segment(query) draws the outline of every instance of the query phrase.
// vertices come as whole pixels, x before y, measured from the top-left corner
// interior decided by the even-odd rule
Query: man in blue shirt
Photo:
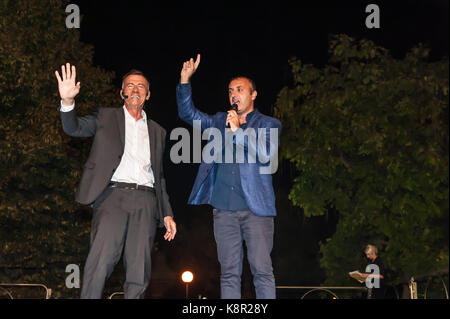
[[[208,162],[203,158],[188,202],[195,205],[208,204],[213,205],[214,225],[214,233],[217,246],[218,257],[221,267],[221,297],[225,299],[241,299],[241,281],[243,258],[243,241],[247,247],[247,255],[251,270],[257,298],[275,299],[275,282],[270,254],[273,246],[274,216],[276,216],[275,201],[271,174],[276,171],[277,161],[277,154],[281,124],[277,119],[262,114],[253,106],[257,93],[254,82],[246,77],[236,77],[231,80],[228,87],[230,105],[236,104],[238,109],[209,115],[196,109],[193,103],[190,79],[197,69],[200,62],[200,54],[195,62],[192,58],[184,63],[180,76],[180,82],[177,87],[177,97],[178,111],[180,118],[189,124],[194,126],[194,121],[199,121],[202,131],[213,128],[221,132],[221,141],[213,141],[221,145],[220,154],[212,161]]]

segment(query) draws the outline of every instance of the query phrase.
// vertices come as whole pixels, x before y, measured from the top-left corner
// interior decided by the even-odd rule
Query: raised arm
[[[77,117],[74,108],[75,101],[74,98],[79,93],[81,84],[80,82],[76,83],[76,68],[73,64],[71,67],[70,63],[61,66],[61,77],[57,70],[55,71],[55,75],[58,81],[58,88],[61,99],[60,115],[64,132],[71,136],[80,137],[88,137],[94,135],[96,131],[96,116],[95,114],[82,117]]]
[[[176,93],[178,109],[178,114],[180,118],[188,124],[193,125],[193,121],[197,120],[201,121],[201,129],[203,130],[212,126],[212,117],[205,113],[198,110],[194,105],[192,98],[192,90],[190,82],[190,79],[197,69],[199,65],[200,61],[200,54],[198,54],[195,63],[192,58],[184,63],[182,69],[180,73],[180,83],[177,87]]]

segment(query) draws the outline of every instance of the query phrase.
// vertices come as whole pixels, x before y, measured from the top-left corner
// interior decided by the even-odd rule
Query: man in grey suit
[[[170,241],[174,239],[176,232],[176,227],[166,188],[162,162],[165,144],[166,131],[154,121],[148,119],[143,108],[145,101],[150,98],[149,81],[140,71],[132,70],[124,76],[120,93],[124,103],[123,108],[99,108],[94,114],[78,118],[75,111],[75,97],[80,91],[80,82],[76,83],[76,68],[68,63],[61,67],[61,76],[55,70],[61,101],[60,114],[64,132],[71,136],[80,137],[94,136],[92,147],[84,169],[76,196],[76,201],[92,207],[94,211],[91,230],[90,249],[85,265],[82,286],[81,298],[102,299],[105,281],[111,274],[122,254],[126,271],[126,279],[124,285],[125,299],[143,298],[150,280],[151,266],[151,253],[157,226],[166,228],[164,239]]]

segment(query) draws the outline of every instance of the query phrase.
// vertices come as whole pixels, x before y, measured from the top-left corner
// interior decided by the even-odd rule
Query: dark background
[[[151,98],[146,107],[148,115],[163,126],[168,132],[177,127],[191,128],[178,119],[175,92],[182,63],[199,52],[202,56],[199,69],[192,79],[194,102],[200,110],[209,113],[226,110],[228,104],[227,87],[229,79],[236,75],[247,75],[255,80],[258,93],[255,106],[263,113],[271,115],[279,90],[290,83],[289,58],[294,57],[317,66],[327,63],[329,39],[332,34],[344,33],[357,39],[367,38],[388,49],[395,58],[402,58],[410,47],[423,43],[431,48],[431,60],[448,56],[448,1],[431,0],[425,1],[301,1],[292,2],[232,1],[189,2],[167,1],[130,1],[120,3],[89,0],[72,2],[79,5],[82,17],[80,30],[82,41],[95,46],[94,65],[116,72],[115,84],[119,93],[122,75],[132,68],[141,69],[150,79]],[[168,281],[185,269],[193,270],[196,277],[190,293],[218,297],[218,285],[219,267],[216,259],[210,208],[186,205],[199,164],[173,164],[167,155],[165,171],[170,196],[179,230],[176,240],[169,244],[158,239],[153,261],[154,265],[150,296],[158,297],[165,291],[175,298],[184,295],[184,286],[168,287]],[[277,213],[273,257],[277,285],[319,285],[324,279],[318,265],[319,258],[318,243],[331,236],[337,217],[332,213],[327,216],[305,219],[300,210],[291,207],[287,198],[293,171],[288,163],[282,163],[274,177],[274,186],[277,191]],[[381,29],[369,29],[365,27],[366,5],[376,3],[380,7]],[[247,265],[244,271],[244,295],[252,296],[251,278]],[[175,141],[168,141],[167,153]],[[122,106],[118,93],[117,106]]]

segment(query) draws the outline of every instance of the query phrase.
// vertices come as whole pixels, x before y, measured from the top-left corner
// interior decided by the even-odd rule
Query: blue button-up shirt
[[[217,167],[217,173],[211,200],[211,205],[217,209],[229,211],[249,210],[242,187],[240,174],[239,163],[236,163],[236,147],[233,147],[233,163],[225,163],[225,145],[222,151],[222,163],[216,163]],[[241,124],[240,126],[244,131],[247,126],[247,122],[250,120],[254,113],[253,111],[246,115],[246,123]]]

